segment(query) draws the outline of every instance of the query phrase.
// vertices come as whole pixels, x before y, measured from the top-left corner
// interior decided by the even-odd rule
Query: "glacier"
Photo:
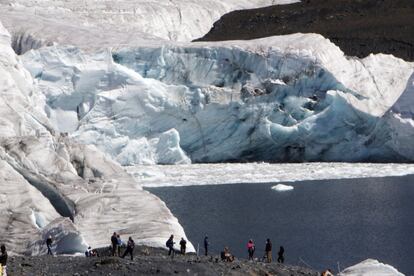
[[[133,235],[137,243],[164,248],[165,239],[174,234],[179,237],[185,237],[185,233],[178,221],[160,199],[142,189],[140,185],[115,162],[94,147],[77,143],[65,133],[60,133],[55,130],[45,111],[46,99],[11,47],[11,36],[0,23],[0,169],[0,225],[0,242],[6,245],[10,254],[46,254],[44,243],[46,237],[52,234],[54,241],[54,251],[59,254],[83,253],[89,244],[93,247],[109,246],[111,233],[116,231],[123,235]],[[189,242],[189,251],[195,250]]]
[[[368,276],[405,276],[401,273],[392,266],[381,263],[378,260],[368,259],[353,266],[347,268],[338,274],[340,276],[357,276],[361,275]]]
[[[414,164],[376,163],[320,163],[316,162],[308,163],[283,163],[279,164],[275,163],[271,164],[262,162],[258,163],[252,163],[229,163],[207,164],[155,165],[145,165],[125,166],[126,170],[144,187],[154,187],[210,185],[236,184],[245,183],[253,184],[266,183],[281,183],[310,180],[343,179],[400,176],[414,174]]]
[[[6,244],[12,254],[45,254],[44,239],[52,233],[56,241],[55,250],[60,253],[83,252],[87,245],[95,247],[107,246],[110,234],[114,231],[133,236],[138,243],[162,248],[167,236],[186,237],[183,228],[160,199],[143,190],[143,186],[190,185],[251,182],[286,182],[295,180],[400,175],[414,172],[413,166],[408,164],[367,164],[323,163],[285,164],[254,163],[246,164],[191,164],[196,163],[261,161],[270,162],[343,161],[412,162],[414,158],[414,64],[388,55],[371,55],[363,59],[348,57],[330,41],[317,34],[297,34],[246,41],[206,42],[189,43],[192,39],[202,36],[221,15],[230,10],[295,1],[203,1],[170,1],[160,5],[159,1],[97,1],[48,1],[16,0],[0,2],[0,18],[11,34],[0,23],[0,178],[1,242]],[[195,250],[190,243],[189,251]]]
[[[179,164],[239,161],[300,162],[311,161],[372,162],[412,162],[414,158],[412,143],[414,125],[412,109],[414,97],[414,64],[388,55],[371,55],[363,59],[348,57],[336,46],[322,36],[314,34],[294,34],[255,40],[202,43],[173,43],[87,51],[75,46],[52,46],[30,51],[21,56],[24,66],[31,74],[36,85],[45,97],[47,114],[55,128],[62,132],[68,132],[70,137],[83,144],[92,144],[115,159],[120,165],[151,164]]]
[[[28,50],[56,44],[72,44],[82,45],[88,48],[105,45],[97,41],[105,41],[106,45],[112,47],[116,45],[129,45],[133,41],[139,41],[143,39],[174,41],[190,41],[205,35],[212,27],[214,22],[226,13],[234,10],[263,7],[269,5],[294,3],[300,0],[229,0],[225,1],[213,0],[198,1],[194,0],[172,0],[168,1],[148,0],[85,0],[81,1],[75,0],[56,1],[50,0],[37,1],[33,0],[2,0],[0,4],[0,18],[4,25],[13,35],[12,44],[17,53],[23,53]]]

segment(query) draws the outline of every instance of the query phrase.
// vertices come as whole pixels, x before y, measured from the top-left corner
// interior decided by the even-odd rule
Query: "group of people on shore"
[[[111,241],[111,255],[125,258],[128,254],[133,261],[133,258],[135,243],[131,236],[126,243],[122,240],[119,233],[114,232],[110,239]],[[272,262],[272,243],[268,237],[265,244],[265,253],[262,260],[269,263]],[[232,255],[228,246],[226,246],[220,253],[221,261],[230,262],[234,261],[234,256]],[[254,260],[254,255],[256,250],[256,246],[252,238],[247,243],[248,260]],[[174,238],[172,234],[166,242],[166,246],[168,249],[168,255],[173,257],[176,253],[174,246],[175,245]],[[95,249],[93,249],[89,246],[85,253],[85,257],[99,257],[99,252]],[[51,235],[46,239],[47,255],[53,255],[52,248],[53,241]],[[180,247],[179,254],[185,255],[186,253],[187,241],[182,237],[179,243]],[[206,235],[203,242],[204,248],[204,255],[208,257],[210,244],[208,236]],[[280,246],[278,253],[277,263],[284,263],[284,247]],[[121,254],[122,247],[126,250]],[[7,261],[7,252],[5,256]],[[2,256],[3,254],[3,246],[2,248]]]
[[[118,256],[122,258],[124,258],[129,254],[132,261],[133,259],[133,254],[135,246],[135,243],[131,236],[130,238],[129,236],[127,243],[125,244],[121,239],[120,235],[115,232],[114,232],[111,238],[112,252],[112,256]],[[121,248],[123,247],[126,246],[126,248],[123,254],[121,256]]]
[[[262,259],[262,260],[267,262],[270,263],[272,262],[272,244],[269,238],[267,240],[266,238],[265,249],[265,253]],[[256,246],[253,240],[254,239],[250,239],[247,244],[248,260],[254,260],[254,255],[256,250]],[[284,247],[280,246],[278,253],[278,257],[277,262],[280,263],[284,263]],[[229,255],[229,250],[226,246],[222,254],[224,253],[224,259],[229,262],[229,258],[226,256]]]
[[[267,238],[265,246],[265,253],[263,257],[263,262],[265,259],[268,263],[272,262],[272,244],[269,238]],[[223,251],[220,252],[220,256],[222,261],[230,262],[234,261],[234,256],[232,255],[228,246],[226,246]],[[254,254],[256,250],[256,247],[252,239],[250,239],[247,244],[248,260],[254,260]],[[166,247],[169,249],[168,254],[170,256],[174,256],[175,252],[174,247],[175,242],[174,241],[174,237],[172,234],[166,243]],[[204,255],[208,257],[210,244],[208,236],[206,235],[203,242],[204,246]],[[285,251],[283,246],[280,246],[278,253],[278,257],[277,262],[280,263],[284,263],[284,253]],[[187,241],[182,237],[180,243],[180,250],[181,254],[185,255]]]

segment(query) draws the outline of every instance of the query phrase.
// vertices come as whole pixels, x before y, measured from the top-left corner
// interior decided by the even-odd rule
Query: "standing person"
[[[253,257],[255,249],[255,245],[252,239],[250,239],[247,244],[248,254],[249,257],[248,258],[249,260],[253,260]]]
[[[268,263],[271,263],[272,261],[272,244],[269,238],[266,241],[265,251],[265,255]]]
[[[1,272],[3,276],[7,276],[7,270],[6,272],[7,265],[7,261],[8,257],[5,245],[1,245],[0,250],[1,250],[0,261],[1,266],[2,270]]]
[[[185,239],[183,237],[180,242],[180,250],[182,255],[185,255],[186,251],[186,243],[187,243]]]
[[[112,252],[112,256],[115,256],[117,251],[117,247],[118,243],[117,234],[115,231],[111,237]]]
[[[208,254],[208,252],[209,242],[207,234],[204,239],[204,243],[205,255],[206,257]]]
[[[48,249],[47,255],[53,255],[52,251],[51,250],[52,242],[53,244],[52,238],[50,235],[46,240],[47,249]]]
[[[283,264],[284,262],[284,247],[282,246],[280,246],[280,249],[278,253],[278,260],[277,260],[278,262]]]
[[[117,234],[117,247],[118,255],[120,258],[121,254],[121,249],[123,242],[119,234]]]
[[[129,237],[127,244],[127,247],[122,257],[123,258],[129,253],[131,257],[131,262],[133,259],[133,251],[135,246],[135,242],[133,241],[132,237]]]
[[[167,248],[169,248],[168,256],[169,255],[170,257],[171,253],[173,258],[174,256],[174,248],[173,248],[175,243],[173,239],[174,239],[174,237],[172,234],[168,240],[167,240],[166,244]]]

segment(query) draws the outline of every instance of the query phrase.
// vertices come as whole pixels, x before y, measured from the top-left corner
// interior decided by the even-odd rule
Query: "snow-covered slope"
[[[137,39],[150,38],[179,41],[189,41],[202,36],[209,31],[213,24],[225,13],[238,9],[255,8],[275,4],[284,4],[298,2],[298,0],[229,0],[225,1],[213,0],[198,1],[194,0],[172,0],[168,1],[152,0],[82,0],[59,1],[45,0],[40,1],[28,0],[2,0],[0,4],[0,19],[7,28],[15,34],[15,48],[23,52],[31,48],[35,48],[55,42],[63,44],[74,44],[89,47],[108,43],[107,45],[133,44]]]
[[[414,148],[411,140],[414,135],[413,106],[413,86],[414,64],[386,55],[372,55],[362,60],[346,57],[340,49],[323,37],[313,34],[296,34],[257,40],[204,43],[151,45],[87,53],[75,47],[50,47],[28,52],[22,57],[25,65],[46,97],[48,115],[59,131],[71,132],[71,136],[82,143],[94,145],[113,156],[121,165],[161,163],[217,162],[243,160],[300,161],[414,161]]]
[[[161,200],[145,191],[116,163],[92,146],[82,145],[73,142],[69,137],[55,132],[45,113],[45,98],[33,84],[33,80],[14,53],[10,45],[11,41],[10,35],[0,23],[0,194],[0,242],[5,244],[11,253],[39,254],[45,252],[44,239],[51,234],[55,241],[55,250],[59,253],[68,253],[83,252],[88,244],[95,246],[107,246],[112,232],[117,231],[126,236],[131,235],[140,243],[157,246],[164,246],[164,241],[171,234],[185,237],[184,231],[176,219]]]
[[[339,276],[403,276],[405,275],[401,273],[393,267],[392,266],[381,263],[379,261],[371,259],[367,259],[367,260],[346,269],[339,274]]]

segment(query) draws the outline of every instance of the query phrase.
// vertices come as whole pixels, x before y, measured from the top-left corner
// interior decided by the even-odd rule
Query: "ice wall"
[[[93,144],[111,155],[122,165],[145,164],[165,164],[197,162],[250,161],[413,161],[414,155],[410,138],[414,133],[412,112],[406,108],[412,106],[413,77],[413,64],[387,55],[372,55],[362,60],[344,56],[343,52],[328,40],[316,34],[297,34],[249,41],[156,45],[86,53],[75,47],[50,47],[29,52],[23,56],[24,63],[45,95],[48,105],[47,111],[50,118],[66,118],[63,123],[53,120],[60,131],[67,130],[77,140],[85,144]],[[405,109],[403,116],[397,111]]]
[[[79,144],[63,133],[56,133],[47,116],[45,94],[42,94],[11,48],[11,35],[0,25],[0,113],[0,243],[5,243],[11,254],[44,254],[46,250],[45,245],[45,238],[51,235],[54,241],[54,251],[60,254],[83,253],[87,246],[100,247],[109,245],[112,232],[116,231],[125,236],[132,236],[140,244],[163,247],[167,238],[172,234],[185,238],[184,230],[162,201],[153,195],[142,190],[141,186],[116,163],[92,146]],[[194,249],[190,243],[190,251]]]

